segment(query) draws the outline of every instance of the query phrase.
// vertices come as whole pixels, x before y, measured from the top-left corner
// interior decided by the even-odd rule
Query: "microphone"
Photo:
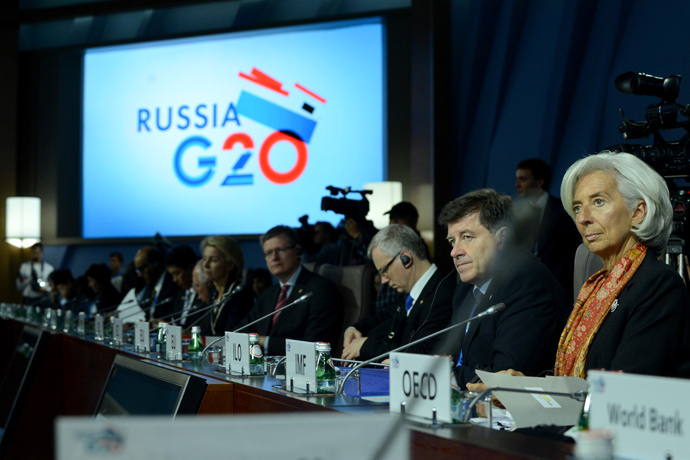
[[[135,307],[136,306],[140,307],[141,311],[137,311],[124,316],[119,319],[125,319],[136,315],[141,313],[145,313],[142,307],[143,307],[152,303],[154,299],[149,298],[140,303],[142,304],[137,303],[137,305],[127,308],[127,310]],[[159,306],[164,305],[173,301],[175,297],[169,297],[155,304],[155,306]]]
[[[339,384],[336,390],[336,394],[341,394],[344,388],[345,383],[354,371],[366,365],[374,362],[391,354],[392,353],[401,351],[429,339],[445,333],[460,326],[481,318],[499,313],[506,309],[506,305],[503,303],[498,303],[488,308],[484,311],[472,317],[416,340],[408,343],[397,348],[386,352],[368,360],[361,362],[353,367]]]
[[[203,308],[192,311],[195,314],[206,311],[206,313],[200,317],[193,323],[184,329],[183,333],[190,331],[192,327],[197,325],[212,312],[212,309],[221,305],[228,301],[236,294],[241,291],[245,288],[245,284],[241,283],[236,286],[233,290],[223,296],[220,301]]]
[[[238,332],[263,320],[264,319],[271,317],[285,309],[290,307],[294,305],[305,301],[310,298],[313,294],[309,292],[303,295],[291,303],[284,306],[279,309],[275,310],[268,314],[263,316],[260,318],[236,329],[231,332]]]
[[[107,308],[99,310],[98,313],[107,313],[112,311],[115,310],[122,305],[127,305],[131,304],[136,301],[132,299],[129,300],[129,301],[116,304]],[[132,307],[127,307],[129,308],[123,309],[126,310]]]
[[[251,322],[232,331],[233,333],[238,332],[242,330],[276,314],[287,308],[291,307],[296,304],[303,302],[310,298],[313,294],[310,292],[308,292],[289,304],[288,304],[261,317],[256,320]],[[216,343],[224,339],[224,336],[215,340],[206,346],[202,353],[202,357],[207,350],[207,349]]]

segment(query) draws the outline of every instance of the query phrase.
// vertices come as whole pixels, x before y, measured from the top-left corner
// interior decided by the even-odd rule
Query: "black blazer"
[[[180,289],[178,285],[174,283],[170,274],[166,271],[164,274],[164,279],[161,288],[160,293],[157,293],[156,298],[152,299],[154,286],[146,286],[147,293],[141,303],[144,304],[143,311],[144,309],[147,319],[150,319],[151,303],[152,301],[158,299],[155,305],[154,317],[157,318],[170,314],[172,311],[174,301],[177,294]],[[167,299],[171,299],[163,304]]]
[[[366,360],[426,336],[443,328],[449,326],[452,314],[452,301],[456,283],[455,276],[447,276],[437,269],[429,280],[416,300],[409,316],[406,314],[404,305],[398,305],[393,316],[378,324],[372,324],[369,318],[364,319],[354,325],[367,339],[361,347],[359,359]],[[434,352],[439,339],[433,338],[404,350],[405,353],[412,353],[429,354]]]
[[[287,300],[286,305],[290,303],[307,293],[311,292],[312,296],[307,300],[281,312],[274,327],[271,327],[272,317],[263,320],[242,332],[255,332],[261,335],[270,337],[268,350],[264,350],[264,354],[270,356],[285,356],[285,338],[313,342],[320,341],[329,342],[333,346],[337,344],[341,328],[343,316],[343,309],[341,296],[335,284],[325,278],[313,273],[303,267]],[[281,288],[279,284],[275,284],[261,293],[252,309],[239,326],[249,323],[273,311],[277,302]]]
[[[575,253],[581,241],[581,237],[571,217],[566,213],[560,200],[549,195],[540,226],[538,237],[537,256],[552,272],[565,292],[568,296],[572,291]]]
[[[463,388],[476,377],[475,368],[495,372],[512,368],[528,375],[538,375],[544,371],[553,369],[558,340],[567,318],[568,302],[562,289],[551,272],[528,251],[513,250],[498,259],[494,275],[485,295],[475,311],[475,316],[497,303],[503,303],[507,306],[503,312],[471,322],[466,335],[464,326],[457,327],[448,338],[446,352],[452,355],[455,363],[462,349],[463,365],[454,368],[459,385]],[[453,323],[469,318],[469,311],[461,312],[460,306],[465,302],[465,297],[472,294],[472,286],[461,282],[455,291]]]
[[[529,200],[525,199],[516,200],[514,241],[518,246],[533,252],[536,237],[536,256],[554,275],[568,297],[572,291],[575,252],[581,242],[581,238],[572,219],[565,211],[560,200],[552,196],[548,195],[543,214],[537,213],[537,208],[531,205]]]
[[[198,313],[195,311],[207,306],[200,298],[196,291],[192,301],[192,305],[188,313],[184,327],[186,328],[195,325],[199,325],[197,323],[206,312]],[[186,296],[186,290],[180,289],[176,295],[172,310],[170,313],[174,316],[172,318],[176,324],[180,324]]]
[[[633,276],[620,293],[617,307],[607,315],[591,344],[586,363],[586,369],[599,369],[620,370],[625,372],[663,376],[675,376],[676,369],[687,360],[690,316],[688,312],[690,302],[686,288],[681,278],[672,268],[656,259],[653,253],[649,251]]]

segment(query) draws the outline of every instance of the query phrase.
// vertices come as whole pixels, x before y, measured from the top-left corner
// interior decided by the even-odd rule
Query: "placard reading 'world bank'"
[[[610,428],[614,434],[614,452],[617,458],[642,459],[690,459],[690,421],[690,400],[687,396],[690,392],[690,381],[683,379],[656,377],[611,372],[589,371],[587,379],[590,385],[591,401],[589,419],[591,428]]]
[[[435,408],[437,420],[444,422],[452,423],[451,410],[451,399],[450,374],[451,360],[447,356],[439,357],[402,353],[393,353],[389,356],[391,361],[390,376],[390,412],[401,412],[401,403],[405,402],[405,412],[408,414],[431,419]]]

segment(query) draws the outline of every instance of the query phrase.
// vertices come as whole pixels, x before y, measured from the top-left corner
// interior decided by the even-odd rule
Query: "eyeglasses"
[[[147,264],[139,268],[135,269],[135,271],[137,275],[140,275],[148,268],[149,264]]]
[[[268,259],[269,258],[271,258],[274,254],[274,253],[279,256],[296,247],[296,245],[292,245],[294,246],[290,246],[282,248],[278,248],[264,252],[264,257]]]
[[[386,273],[389,268],[395,260],[401,253],[401,251],[400,250],[382,269],[378,270],[379,274],[383,277],[387,277]]]

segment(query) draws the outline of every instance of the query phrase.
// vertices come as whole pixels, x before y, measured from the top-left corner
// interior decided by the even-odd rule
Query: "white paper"
[[[536,394],[504,391],[496,391],[492,393],[509,411],[515,421],[513,429],[545,425],[567,426],[577,424],[585,401],[578,401],[572,397],[554,395],[549,393],[567,393],[571,394],[587,391],[588,385],[585,380],[574,377],[515,377],[508,374],[487,372],[478,370],[477,374],[483,382],[490,388],[498,387],[524,390],[536,387],[540,393]],[[546,402],[553,399],[551,403]]]

